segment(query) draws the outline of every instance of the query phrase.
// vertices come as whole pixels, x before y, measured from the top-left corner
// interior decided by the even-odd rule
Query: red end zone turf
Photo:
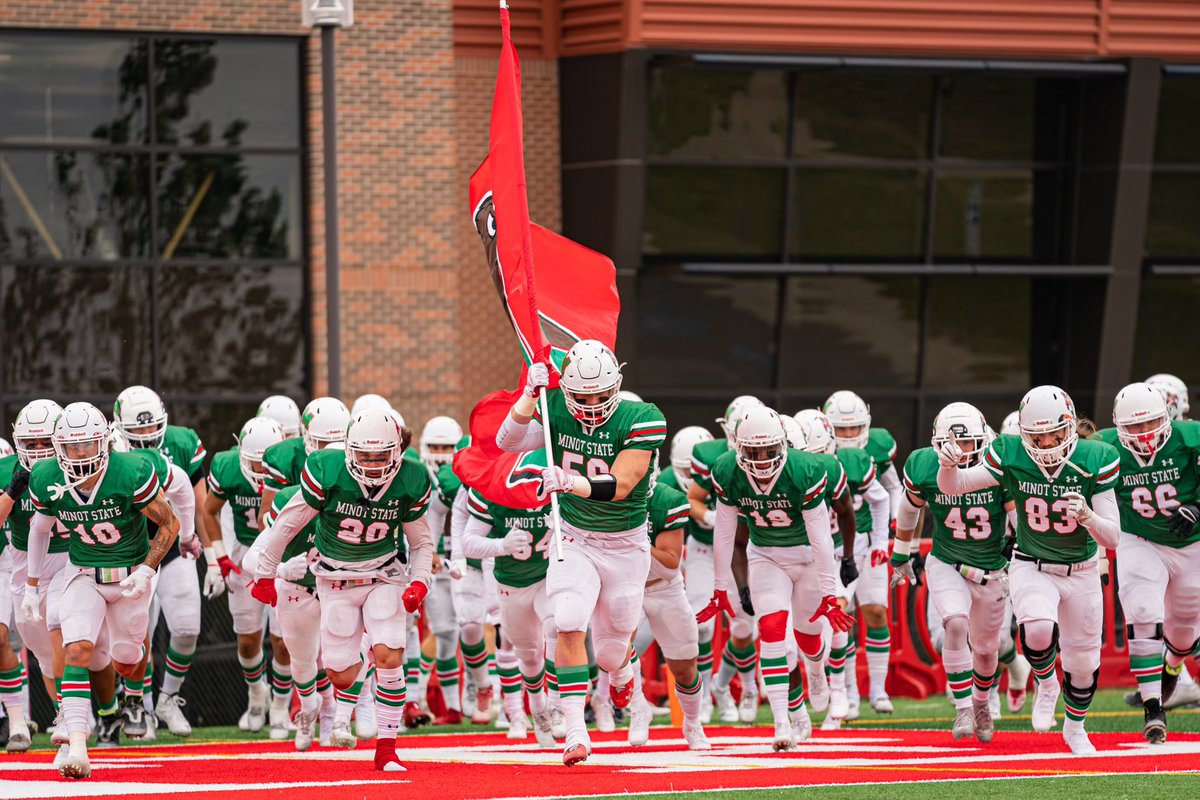
[[[349,751],[317,747],[301,755],[286,743],[214,743],[92,751],[93,778],[69,783],[52,770],[48,751],[0,758],[0,798],[122,796],[184,800],[236,792],[295,800],[342,798],[427,798],[434,788],[441,800],[475,800],[483,798],[555,798],[580,795],[943,780],[1144,773],[1194,770],[1200,762],[1200,734],[1172,734],[1168,745],[1150,748],[1135,733],[1092,733],[1099,754],[1077,759],[1068,753],[1059,734],[999,732],[992,745],[954,741],[946,731],[902,731],[856,730],[820,733],[790,754],[771,753],[769,728],[709,728],[714,750],[703,753],[688,752],[676,730],[654,729],[650,744],[639,749],[625,746],[622,733],[594,735],[595,752],[584,765],[569,769],[561,765],[559,751],[539,750],[531,738],[525,743],[512,743],[501,734],[402,736],[398,749],[408,771],[387,777],[371,770],[372,747]]]

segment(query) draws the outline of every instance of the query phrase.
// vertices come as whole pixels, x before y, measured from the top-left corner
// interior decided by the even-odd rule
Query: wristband
[[[613,501],[616,495],[617,483],[615,476],[611,475],[600,475],[594,478],[588,478],[586,479],[590,487],[589,499],[597,501]]]
[[[211,543],[211,549],[214,555],[214,561],[227,555],[226,549],[223,540],[218,538]]]
[[[537,399],[523,393],[514,403],[513,410],[521,416],[532,418],[536,410],[538,403]]]
[[[907,556],[911,554],[916,540],[904,540],[897,537],[893,543],[893,553],[899,555]]]

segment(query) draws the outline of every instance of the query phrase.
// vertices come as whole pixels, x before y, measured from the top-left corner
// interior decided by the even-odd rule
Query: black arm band
[[[617,482],[615,477],[611,475],[601,475],[594,478],[587,478],[589,484],[591,488],[590,491],[589,499],[597,501],[613,501],[616,496]]]

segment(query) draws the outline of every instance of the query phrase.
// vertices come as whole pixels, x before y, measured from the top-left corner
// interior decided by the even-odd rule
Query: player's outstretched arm
[[[824,502],[820,502],[812,508],[803,510],[802,514],[813,554],[822,596],[835,596],[838,589],[835,574],[834,546],[828,509]]]
[[[428,587],[431,582],[432,571],[433,537],[424,515],[413,521],[403,523],[403,532],[408,545],[409,553],[409,573],[411,582],[419,582]]]
[[[937,483],[940,490],[951,495],[959,495],[984,489],[998,484],[996,477],[983,465],[963,468],[941,464],[937,474]]]
[[[875,480],[866,489],[863,494],[864,498],[868,505],[872,521],[871,530],[869,537],[871,550],[886,552],[889,533],[889,528],[892,511],[890,494],[879,480]]]
[[[854,510],[852,496],[849,491],[845,491],[833,502],[833,511],[838,523],[838,527],[843,543],[842,561],[852,563],[855,561],[854,550],[857,522]]]
[[[160,563],[174,545],[179,534],[180,524],[174,511],[164,495],[160,490],[154,499],[142,509],[142,514],[158,525],[158,529],[150,542],[148,554],[143,564],[153,570],[157,570]]]
[[[506,555],[512,555],[506,549],[507,536],[503,539],[495,539],[488,537],[492,527],[486,522],[473,516],[469,516],[461,532],[458,543],[461,548],[461,557],[483,559]]]
[[[297,492],[280,511],[271,526],[259,536],[259,540],[266,539],[262,547],[255,570],[256,577],[263,579],[274,578],[282,555],[288,545],[304,527],[316,517],[318,511],[306,502],[302,492]]]

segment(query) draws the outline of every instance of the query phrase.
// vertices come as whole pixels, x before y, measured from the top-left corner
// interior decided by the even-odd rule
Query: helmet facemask
[[[43,436],[36,436],[22,437],[14,435],[13,440],[14,449],[18,457],[18,461],[25,470],[32,470],[35,463],[56,457],[56,451],[52,436],[48,434]]]
[[[1169,414],[1164,414],[1156,417],[1136,422],[1117,423],[1118,440],[1132,452],[1143,457],[1150,457],[1162,449],[1172,434],[1172,428]]]
[[[74,485],[81,483],[100,473],[106,466],[109,458],[108,435],[81,437],[77,439],[65,440],[55,439],[54,450],[65,477]]]
[[[390,444],[378,447],[367,447],[360,445],[346,447],[346,463],[351,476],[362,485],[376,487],[386,484],[399,471],[402,455],[398,444]]]
[[[785,459],[787,447],[782,438],[777,441],[771,442],[750,444],[738,443],[737,463],[750,476],[760,481],[768,481],[774,478],[782,468]]]
[[[569,390],[565,386],[561,387],[565,403],[572,416],[586,428],[597,428],[605,424],[612,415],[621,401],[620,395],[621,377],[618,377],[616,383],[607,388],[586,392]]]
[[[264,469],[261,453],[247,453],[239,451],[239,466],[244,477],[247,481],[260,495],[263,489]]]
[[[1021,438],[1027,453],[1034,462],[1045,469],[1055,469],[1068,459],[1075,448],[1078,437],[1074,418],[1069,418],[1053,425],[1034,428],[1021,427]],[[1042,438],[1048,434],[1059,434],[1054,445],[1046,446]]]

